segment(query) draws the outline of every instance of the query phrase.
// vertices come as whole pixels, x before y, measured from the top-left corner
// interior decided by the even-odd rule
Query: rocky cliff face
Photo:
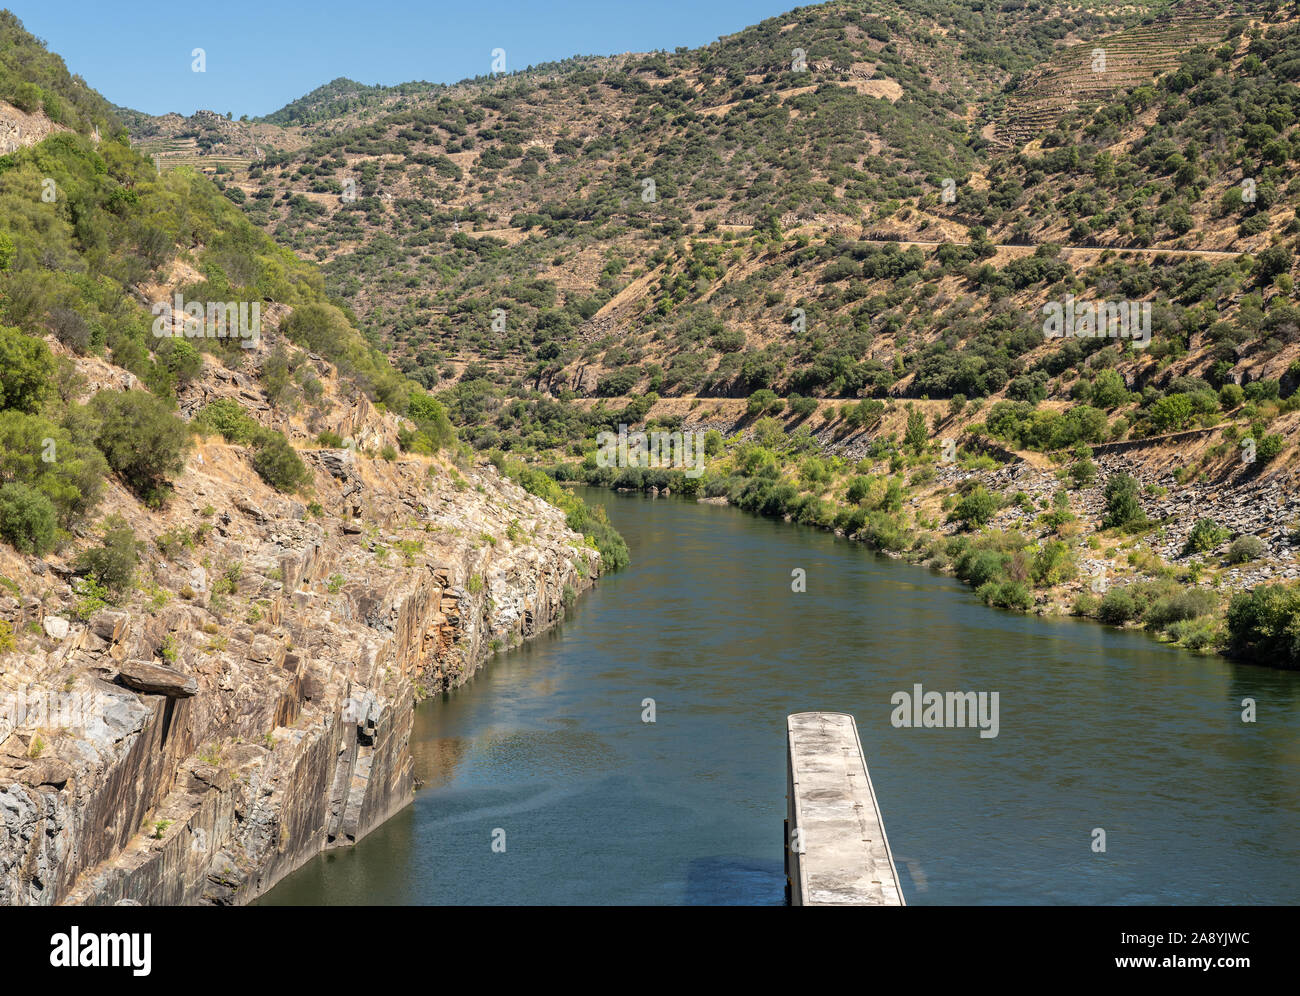
[[[0,155],[7,154],[23,147],[34,145],[55,132],[70,130],[65,127],[52,123],[43,113],[27,113],[4,101],[0,101]]]
[[[68,557],[31,558],[0,550],[0,618],[13,626],[15,647],[0,654],[0,904],[246,903],[322,849],[351,844],[410,801],[415,788],[409,742],[416,701],[465,682],[494,652],[546,630],[598,575],[599,555],[565,526],[564,515],[483,465],[404,455],[390,462],[346,450],[304,448],[318,426],[269,411],[258,416],[286,430],[315,474],[313,499],[281,495],[260,480],[245,449],[209,439],[195,446],[164,510],[145,510],[125,490],[112,489],[102,508],[124,514],[145,544],[136,594],[124,605],[97,609],[72,590]],[[361,399],[313,414],[367,447],[394,438],[398,422]],[[182,402],[182,413],[213,397],[244,395],[256,415],[260,396],[249,373],[209,364]]]

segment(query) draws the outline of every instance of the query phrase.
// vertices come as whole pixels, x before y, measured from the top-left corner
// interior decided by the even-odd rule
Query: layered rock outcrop
[[[246,903],[321,850],[354,842],[409,802],[415,789],[409,741],[416,702],[467,681],[493,653],[550,628],[599,573],[599,555],[566,526],[563,512],[524,491],[488,464],[404,455],[390,461],[348,449],[302,449],[315,478],[310,498],[281,495],[257,477],[246,449],[207,439],[193,449],[165,509],[147,510],[120,488],[112,487],[104,506],[125,515],[144,546],[135,595],[118,607],[98,607],[73,589],[69,557],[31,558],[0,548],[0,618],[12,627],[12,649],[0,644],[0,904]],[[330,419],[355,438],[381,443],[392,437],[398,422],[363,400],[333,407]],[[206,395],[220,396],[223,382],[243,391],[236,378],[204,377]],[[307,429],[286,418],[284,428],[300,446],[311,438]]]

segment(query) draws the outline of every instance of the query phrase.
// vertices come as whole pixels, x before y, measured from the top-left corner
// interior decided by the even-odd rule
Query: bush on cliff
[[[108,466],[102,454],[89,440],[94,437],[93,428],[81,425],[89,415],[84,409],[76,408],[67,415],[66,428],[46,418],[14,411],[0,412],[0,480],[24,484],[48,498],[57,513],[60,525],[67,529],[74,526],[93,510],[102,493]]]
[[[422,391],[412,391],[406,414],[416,426],[416,431],[402,430],[398,437],[404,451],[432,454],[450,446],[456,441],[456,433],[443,405],[436,399]]]
[[[183,455],[190,442],[186,425],[170,411],[166,403],[148,392],[133,390],[124,392],[101,391],[92,398],[89,407],[95,422],[95,442],[111,466],[136,493],[146,500],[155,501],[161,498],[167,478],[180,472],[184,465]]]
[[[57,519],[54,507],[46,496],[20,483],[13,482],[0,486],[0,536],[21,553],[42,556],[52,548],[55,542]]]
[[[17,328],[0,326],[0,409],[15,409],[25,412],[33,412],[39,407],[54,377],[54,361],[45,343],[38,338],[26,335]]]
[[[253,467],[265,481],[281,492],[291,493],[303,490],[312,481],[312,476],[294,448],[282,434],[273,430],[268,430],[254,453]]]
[[[119,597],[127,593],[134,583],[135,567],[142,544],[136,540],[134,532],[123,517],[115,514],[106,518],[102,524],[104,540],[102,545],[83,551],[76,561],[76,569]]]

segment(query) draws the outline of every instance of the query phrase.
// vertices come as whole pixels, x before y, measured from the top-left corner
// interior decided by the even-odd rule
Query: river
[[[823,532],[690,501],[590,491],[628,541],[633,565],[584,595],[564,625],[521,648],[496,656],[469,685],[419,708],[412,737],[416,773],[425,783],[412,805],[356,845],[315,858],[261,899],[263,904],[781,904],[783,897],[784,719],[793,710],[842,710],[855,715],[908,904],[1291,904],[1300,901],[1300,675],[1194,655],[1132,633],[1067,619],[1049,620],[987,609],[958,581],[884,558]],[[894,728],[890,696],[920,683],[926,690],[999,692],[999,735],[981,739],[978,729]],[[1242,722],[1242,699],[1257,702],[1257,723]],[[806,571],[806,592],[790,590],[795,568]],[[654,699],[655,723],[643,722],[645,699]],[[1105,830],[1105,852],[1094,851],[1095,827]]]

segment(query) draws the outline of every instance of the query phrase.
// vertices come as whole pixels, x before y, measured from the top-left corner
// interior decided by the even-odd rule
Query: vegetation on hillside
[[[261,388],[281,412],[313,407],[323,390],[307,354],[329,360],[352,389],[409,420],[400,437],[405,449],[429,455],[460,445],[443,405],[392,368],[384,354],[358,332],[345,305],[328,297],[321,273],[259,231],[209,179],[185,168],[160,174],[105,120],[86,118],[82,131],[63,131],[0,158],[0,537],[23,553],[42,555],[66,543],[95,514],[110,473],[149,505],[164,504],[195,432],[215,432],[252,450],[252,467],[278,490],[297,491],[309,486],[311,474],[286,436],[255,421],[239,403],[229,399],[209,405],[190,426],[176,414],[178,396],[209,361],[238,367],[246,356],[239,338],[160,335],[141,287],[165,287],[191,302],[240,302],[291,309],[279,328],[284,337],[260,364]],[[0,70],[29,74],[54,95],[71,86],[57,61],[7,13],[0,22]],[[100,358],[138,378],[139,388],[89,392],[71,357]],[[96,114],[108,106],[96,95],[73,105]],[[46,340],[56,341],[70,356],[55,357]],[[99,140],[89,133],[91,124],[100,126]],[[569,500],[570,519],[582,517]]]
[[[113,115],[111,105],[79,76],[70,75],[62,58],[46,49],[43,43],[25,30],[16,16],[8,10],[0,10],[0,99],[27,113],[41,113],[52,122],[86,134],[97,128],[105,135],[123,133],[123,128]]]

